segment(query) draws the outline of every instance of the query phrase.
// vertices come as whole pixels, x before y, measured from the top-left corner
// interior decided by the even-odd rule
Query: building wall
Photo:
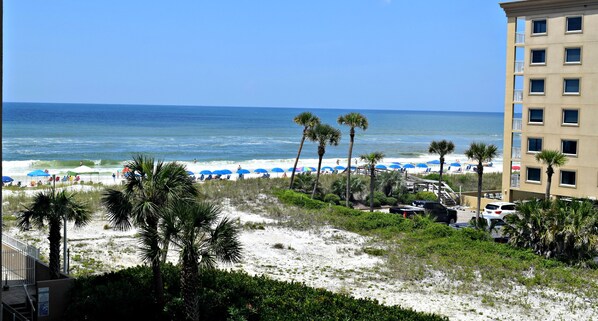
[[[535,4],[528,14],[520,5],[516,16],[508,16],[507,39],[507,81],[505,99],[505,158],[504,173],[511,173],[511,155],[507,155],[511,148],[511,143],[513,112],[513,81],[509,82],[515,76],[514,72],[515,28],[517,16],[525,18],[525,41],[523,47],[524,57],[521,141],[521,169],[520,186],[512,190],[542,194],[546,188],[546,167],[538,163],[534,158],[536,153],[528,152],[528,138],[543,138],[542,149],[561,150],[561,139],[577,141],[577,156],[568,156],[568,162],[561,168],[556,168],[552,180],[551,195],[571,197],[598,197],[598,1],[588,1],[594,5],[588,6],[563,4],[571,1],[527,1]],[[580,78],[580,95],[563,95],[563,83],[565,78]],[[566,21],[567,16],[583,16],[583,29],[581,33],[566,33]],[[579,109],[579,124],[575,126],[562,124],[562,108]],[[565,64],[565,48],[578,47],[582,48],[581,64]],[[559,185],[561,170],[576,171],[576,186],[572,187]],[[531,65],[531,49],[546,49],[546,65]],[[547,19],[547,35],[532,35],[532,20]],[[530,79],[545,79],[544,95],[530,95]],[[543,124],[529,124],[529,108],[544,109]],[[541,168],[540,182],[526,182],[527,168]],[[515,199],[514,194],[530,195],[526,193],[507,193],[510,188],[510,175],[504,175],[503,180],[504,197],[509,200]],[[556,9],[542,10],[542,4],[555,6],[558,2],[562,5]],[[509,15],[508,3],[503,6]]]

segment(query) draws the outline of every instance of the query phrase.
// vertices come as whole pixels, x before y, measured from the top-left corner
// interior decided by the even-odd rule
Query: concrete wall
[[[469,207],[473,210],[477,210],[477,192],[469,192],[465,193],[461,193],[461,205]],[[488,203],[497,202],[502,200],[497,199],[485,198],[482,196],[486,193],[499,193],[502,191],[482,191],[481,206],[480,204],[482,211]]]
[[[68,295],[74,284],[74,279],[68,278],[61,279],[42,281],[37,282],[38,302],[41,298],[39,298],[40,289],[47,288],[49,296],[49,315],[44,317],[40,316],[39,301],[38,303],[37,312],[38,317],[37,318],[38,321],[56,321],[64,319],[64,314],[70,302],[68,299]]]

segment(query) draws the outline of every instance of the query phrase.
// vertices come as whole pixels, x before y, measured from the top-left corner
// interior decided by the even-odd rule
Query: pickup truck
[[[413,202],[413,206],[402,206],[392,207],[388,212],[393,213],[402,214],[406,218],[410,218],[418,214],[420,215],[425,213],[429,215],[438,222],[449,224],[457,222],[457,211],[453,209],[448,209],[443,205],[438,202],[430,201],[423,201],[419,200]]]

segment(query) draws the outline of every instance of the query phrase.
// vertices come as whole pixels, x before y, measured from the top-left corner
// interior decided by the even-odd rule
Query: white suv
[[[484,214],[496,215],[502,219],[507,215],[516,213],[516,206],[514,203],[504,202],[493,202],[488,204],[487,204],[484,211]]]

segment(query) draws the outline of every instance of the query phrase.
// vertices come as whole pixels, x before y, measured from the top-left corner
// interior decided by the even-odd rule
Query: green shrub
[[[356,299],[324,290],[311,288],[299,283],[289,283],[271,280],[264,276],[253,277],[241,272],[229,272],[214,270],[206,270],[201,273],[200,280],[202,287],[198,289],[197,296],[199,302],[201,319],[215,321],[240,320],[254,321],[329,320],[414,320],[447,320],[447,318],[413,311],[396,306],[382,306],[376,300]],[[160,313],[150,308],[154,305],[151,287],[151,267],[137,267],[98,276],[76,279],[67,313],[67,320],[184,320],[182,299],[174,295],[180,290],[178,282],[179,270],[171,265],[164,269],[164,280],[167,302],[165,311]]]
[[[324,202],[326,203],[330,203],[336,205],[337,205],[340,203],[341,199],[338,195],[332,194],[326,194],[323,199]]]
[[[391,197],[386,197],[384,202],[386,205],[390,205],[392,206],[396,205],[398,201],[397,198]]]
[[[279,190],[274,193],[283,203],[297,206],[302,207],[308,209],[320,209],[325,208],[329,205],[319,200],[313,200],[308,196],[302,193],[298,193],[290,190]]]
[[[446,225],[442,224],[430,224],[424,229],[424,233],[430,237],[435,238],[447,237],[452,235],[455,231],[454,229]]]

